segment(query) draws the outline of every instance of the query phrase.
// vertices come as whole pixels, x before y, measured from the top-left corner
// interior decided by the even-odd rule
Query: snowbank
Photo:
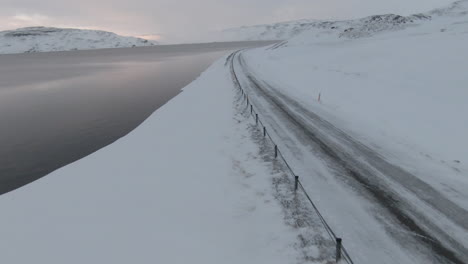
[[[132,37],[125,37],[109,32],[94,30],[67,29],[63,28],[37,27],[29,27],[15,30],[5,31],[0,32],[0,54],[22,53],[29,52],[42,52],[59,51],[80,50],[127,47],[146,46],[151,46],[155,43],[143,39]]]
[[[285,224],[282,209],[273,197],[271,178],[268,166],[252,158],[259,149],[247,139],[246,123],[234,118],[233,99],[235,95],[228,71],[220,60],[196,81],[184,89],[182,93],[158,110],[137,129],[115,143],[79,161],[65,167],[35,182],[0,197],[0,207],[2,214],[0,221],[0,247],[3,261],[9,263],[233,263],[296,263],[300,256],[294,247],[298,231]]]

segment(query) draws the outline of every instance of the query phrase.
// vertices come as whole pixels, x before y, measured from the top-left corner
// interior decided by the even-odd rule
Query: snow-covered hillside
[[[370,36],[378,32],[394,30],[398,30],[417,25],[432,19],[433,17],[451,13],[453,15],[457,13],[457,7],[461,4],[457,2],[448,7],[435,10],[429,12],[405,16],[393,14],[375,15],[359,19],[349,20],[322,20],[306,19],[294,21],[283,22],[272,24],[249,26],[224,30],[213,37],[219,40],[229,41],[238,40],[286,40],[306,32],[309,34],[319,38],[325,35],[331,35],[346,38],[353,38]]]
[[[315,28],[270,47],[243,52],[238,58],[236,66],[239,78],[249,91],[249,98],[264,112],[263,120],[277,132],[281,147],[298,175],[302,175],[305,187],[324,212],[325,216],[338,231],[354,243],[348,247],[357,263],[467,263],[468,253],[468,132],[468,73],[468,1],[462,0],[448,7],[413,17],[412,22],[390,24],[385,20],[368,18],[368,23],[348,29],[342,28],[334,34],[318,34]],[[405,21],[394,17],[391,21]]]
[[[120,36],[114,33],[103,31],[62,28],[40,27],[30,27],[0,32],[0,54],[6,54],[32,52],[66,51],[73,50],[79,50],[128,47],[143,46],[153,46],[155,43],[140,38]]]
[[[405,100],[404,104],[398,100],[399,109],[407,107],[405,116],[394,116],[390,119],[401,122],[410,116],[420,120],[397,127],[407,129],[428,120],[424,138],[415,132],[414,142],[419,142],[428,147],[433,146],[435,152],[444,153],[444,160],[453,160],[468,159],[467,147],[457,144],[445,144],[447,140],[439,137],[449,132],[451,140],[457,134],[457,138],[462,142],[466,122],[459,122],[452,118],[463,112],[468,112],[464,101],[466,89],[462,87],[468,82],[465,78],[467,53],[465,47],[468,36],[468,0],[460,0],[447,8],[434,10],[423,16],[431,19],[410,28],[395,30],[385,30],[378,34],[364,38],[344,38],[339,35],[326,35],[319,37],[308,31],[259,52],[251,52],[251,60],[256,68],[269,73],[268,80],[281,76],[281,83],[296,87],[292,91],[300,91],[309,95],[311,102],[321,92],[324,104],[333,104],[334,113],[350,114],[351,108],[363,112],[353,114],[355,118],[364,115],[370,120],[383,121],[382,117],[378,118],[373,115],[383,115],[383,111],[366,111],[370,108],[383,110],[384,106],[388,107],[386,114],[395,113],[394,102],[388,98]],[[434,126],[428,121],[436,122],[431,117],[440,117],[437,123],[447,123],[443,126]],[[357,35],[364,35],[372,25],[368,25],[365,30],[354,30]],[[423,102],[425,111],[421,109],[413,111],[416,104],[421,107]],[[364,100],[367,106],[354,100]],[[295,70],[284,71],[283,66]],[[275,71],[287,73],[279,75]],[[429,134],[436,138],[428,138]]]
[[[278,23],[270,25],[265,25],[249,26],[224,30],[221,34],[223,39],[228,40],[283,40],[291,38],[305,32],[313,33],[317,36],[333,34],[346,36],[350,37],[355,36],[355,32],[360,31],[362,35],[364,33],[369,34],[373,32],[377,32],[390,29],[398,29],[417,24],[421,21],[430,19],[429,16],[421,14],[409,16],[403,16],[388,14],[386,15],[377,15],[355,20],[331,21],[319,20],[302,20]]]

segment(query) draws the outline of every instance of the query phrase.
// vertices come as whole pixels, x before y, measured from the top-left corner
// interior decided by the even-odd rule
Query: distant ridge
[[[134,47],[141,46],[151,46],[158,43],[135,37],[128,37],[120,36],[114,33],[110,32],[95,30],[87,30],[68,28],[38,27],[27,27],[14,30],[0,31],[0,54],[24,53],[35,52],[67,51],[74,50],[85,50],[94,49],[113,48]]]
[[[322,37],[328,35],[343,38],[353,38],[368,37],[380,32],[400,30],[412,26],[418,25],[438,16],[454,16],[467,14],[468,10],[464,7],[468,0],[459,0],[446,7],[435,9],[431,11],[423,13],[406,16],[391,14],[374,15],[358,19],[346,20],[326,20],[306,19],[268,24],[238,27],[224,30],[218,33],[216,37],[220,40],[226,41],[243,40],[255,41],[260,40],[286,40],[297,36],[305,32],[316,37]]]

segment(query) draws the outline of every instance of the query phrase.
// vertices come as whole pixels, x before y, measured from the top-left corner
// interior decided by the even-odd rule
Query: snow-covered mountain
[[[397,29],[416,24],[421,21],[430,19],[430,16],[422,14],[407,16],[403,16],[390,14],[384,15],[377,15],[355,20],[344,20],[340,21],[326,20],[303,20],[284,22],[268,25],[260,25],[243,27],[224,30],[222,34],[223,39],[234,40],[282,40],[291,38],[305,32],[313,32],[316,36],[334,34],[349,37],[356,37],[370,34],[376,32],[392,29]]]
[[[31,52],[40,52],[61,51],[78,50],[127,47],[146,46],[151,46],[156,44],[142,38],[120,36],[114,33],[110,32],[95,30],[87,30],[67,28],[37,27],[28,27],[14,30],[4,31],[0,32],[0,54],[22,53]]]
[[[459,15],[463,14],[463,1],[458,1],[445,8],[436,9],[432,11],[408,16],[404,16],[392,14],[375,15],[359,19],[349,20],[318,20],[308,19],[270,24],[240,27],[238,28],[226,29],[219,34],[218,38],[226,41],[239,40],[285,40],[299,35],[305,32],[316,37],[321,37],[327,35],[337,36],[343,38],[353,38],[366,37],[385,31],[399,30],[420,24],[426,21],[430,20],[434,17],[448,15]]]
[[[332,22],[330,29],[326,29],[316,26],[303,31],[295,35],[289,39],[278,44],[275,48],[282,46],[303,45],[311,44],[316,42],[331,41],[338,39],[354,39],[366,37],[371,37],[378,34],[391,33],[413,28],[420,31],[424,29],[428,31],[423,34],[430,34],[434,33],[434,27],[441,26],[437,30],[443,32],[455,30],[463,31],[466,26],[465,20],[468,14],[468,0],[459,0],[446,7],[433,10],[425,13],[417,14],[405,17],[396,15],[379,15],[368,17],[362,19],[344,22]]]

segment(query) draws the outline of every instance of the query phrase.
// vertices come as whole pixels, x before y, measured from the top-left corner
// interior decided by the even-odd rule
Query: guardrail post
[[[246,95],[247,105],[249,105],[249,99]]]
[[[275,146],[275,158],[279,157],[278,156],[278,148],[276,144]]]
[[[336,238],[336,261],[337,263],[341,260],[342,256],[341,251],[342,253],[342,238]]]
[[[253,112],[253,105],[249,105],[251,106],[251,115]]]
[[[258,124],[258,114],[255,114],[256,118],[256,124]]]
[[[295,191],[297,191],[298,190],[299,176],[296,175],[295,178]]]
[[[266,137],[266,127],[263,127],[263,136]]]

